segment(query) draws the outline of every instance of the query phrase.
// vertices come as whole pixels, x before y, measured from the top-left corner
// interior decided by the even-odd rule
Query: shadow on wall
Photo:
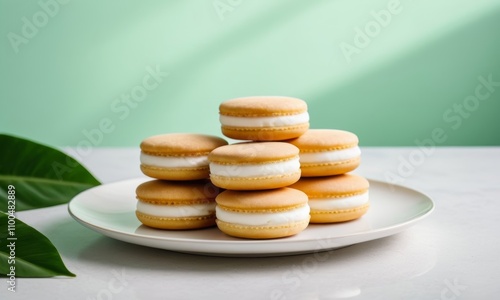
[[[500,28],[499,12],[495,11],[488,16],[466,25],[437,40],[432,40],[423,46],[358,77],[341,86],[305,96],[310,102],[309,108],[312,128],[332,128],[343,129],[355,132],[359,136],[361,145],[380,146],[396,145],[409,146],[416,146],[419,140],[431,138],[435,130],[442,133],[436,145],[500,145],[500,136],[498,132],[500,121],[496,114],[500,111],[500,42],[492,28]]]

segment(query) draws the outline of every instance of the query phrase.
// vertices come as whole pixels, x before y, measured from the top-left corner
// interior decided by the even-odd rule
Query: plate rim
[[[278,244],[293,244],[308,243],[312,241],[335,239],[343,239],[371,235],[376,235],[379,237],[363,239],[357,242],[339,246],[342,247],[387,237],[405,230],[425,218],[432,214],[435,209],[435,204],[431,197],[419,190],[404,185],[391,183],[381,180],[365,177],[370,183],[376,183],[382,185],[388,185],[414,193],[424,197],[428,202],[426,208],[419,212],[416,216],[402,222],[370,230],[346,234],[342,234],[341,236],[314,238],[304,240],[286,239],[288,238],[277,239],[255,240],[249,239],[217,240],[171,237],[150,236],[127,232],[113,228],[108,228],[89,222],[74,212],[74,208],[75,204],[83,194],[94,192],[98,189],[106,188],[112,185],[126,184],[128,182],[135,182],[151,180],[154,179],[143,177],[138,177],[102,184],[83,191],[72,198],[68,204],[68,211],[72,218],[84,226],[105,236],[125,242],[148,247],[162,249],[179,252],[215,256],[238,256],[242,257],[257,256],[281,256],[332,250],[339,247],[332,247],[299,251],[291,251],[287,252],[277,251],[266,251],[255,253],[229,251],[231,252],[223,252],[180,250],[173,248],[152,246],[115,237],[116,235],[134,239],[162,241],[168,243],[207,245],[211,245],[215,243],[222,245],[229,245],[233,246],[240,245],[254,246],[259,245],[268,246]],[[328,224],[310,224],[314,226],[328,226]],[[202,230],[209,230],[214,228],[203,228]],[[106,233],[114,234],[112,236]]]

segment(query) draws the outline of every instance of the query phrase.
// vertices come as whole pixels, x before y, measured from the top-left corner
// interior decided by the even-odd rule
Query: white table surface
[[[500,174],[500,147],[454,147],[436,148],[432,153],[424,154],[418,148],[393,147],[389,148],[362,148],[362,165],[354,172],[372,179],[387,180],[387,174],[400,175],[401,184],[424,192],[434,200],[436,207],[432,215],[404,232],[385,238],[327,252],[327,259],[321,263],[311,264],[310,254],[281,257],[255,258],[231,258],[203,256],[179,253],[135,245],[111,239],[84,227],[71,218],[65,205],[17,213],[19,218],[42,232],[55,244],[68,268],[76,274],[77,278],[17,279],[17,293],[8,292],[6,282],[0,290],[0,299],[253,299],[500,299]],[[138,148],[121,149],[95,149],[80,161],[99,179],[105,183],[143,176],[139,169]]]

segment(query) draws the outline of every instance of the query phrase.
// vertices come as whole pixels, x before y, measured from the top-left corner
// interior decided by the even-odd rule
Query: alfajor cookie
[[[308,199],[306,194],[298,190],[289,188],[281,188],[277,189],[260,191],[235,191],[227,190],[219,194],[216,199],[216,224],[221,231],[231,236],[254,239],[264,239],[285,237],[297,234],[302,231],[308,226],[310,217],[309,212]]]
[[[357,168],[360,163],[360,150],[358,146],[358,137],[353,133],[341,130],[325,129],[310,129],[300,137],[287,141],[300,148],[300,159],[302,175],[304,177],[326,176],[333,175],[344,174]]]
[[[311,211],[311,223],[331,223],[342,222],[352,220],[359,218],[366,213],[369,207],[369,197],[368,193],[369,187],[369,182],[363,177],[351,174],[341,174],[343,175],[311,178],[302,178],[296,183],[289,187],[303,191],[309,198],[309,204]]]
[[[210,179],[217,186],[225,189],[238,190],[248,190],[271,189],[283,187],[287,186],[297,181],[300,177],[299,149],[291,144],[280,142],[248,142],[222,146],[212,151],[209,156]]]
[[[140,222],[147,226],[162,229],[171,229],[175,230],[186,229],[192,229],[208,227],[215,225],[215,199],[219,192],[219,188],[215,187],[209,180],[187,181],[175,181],[153,180],[140,184],[136,189],[137,201],[136,215]]]
[[[289,139],[297,137],[304,133],[309,127],[309,116],[306,102],[300,99],[280,96],[257,96],[253,97],[248,97],[238,98],[226,101],[220,104],[219,109],[221,128],[223,134],[228,137],[235,139],[261,141],[276,141]]]
[[[143,173],[148,176],[159,179],[172,180],[191,180],[204,179],[209,177],[209,167],[208,156],[211,151],[216,148],[228,144],[224,139],[214,136],[198,134],[178,133],[158,135],[147,138],[141,142],[140,167]]]

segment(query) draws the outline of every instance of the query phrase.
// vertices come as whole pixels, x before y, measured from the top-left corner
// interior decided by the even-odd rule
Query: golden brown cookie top
[[[310,129],[299,137],[294,139],[288,140],[288,142],[298,147],[303,152],[308,152],[334,150],[348,148],[357,146],[359,141],[357,135],[349,131],[330,129]]]
[[[213,201],[222,189],[215,186],[208,180],[184,181],[151,180],[140,184],[136,189],[137,199],[143,202],[154,204],[179,205],[183,205],[201,203],[205,203],[208,201]]]
[[[299,149],[291,144],[283,142],[247,142],[245,143],[239,143],[220,147],[212,151],[209,155],[209,161],[211,162],[223,164],[246,163],[262,163],[291,159],[299,156]]]
[[[292,189],[287,187],[269,190],[247,191],[239,191],[227,190],[219,194],[216,199],[217,204],[223,208],[247,210],[262,210],[271,209],[276,210],[297,207],[306,204],[308,200],[308,198],[306,194],[296,189]]]
[[[250,117],[255,117],[276,116],[297,114],[302,113],[307,111],[307,103],[301,99],[281,96],[254,96],[252,97],[246,97],[238,98],[226,101],[220,104],[219,109],[220,114],[229,116]]]
[[[173,133],[169,134],[165,134],[153,136],[147,138],[141,142],[140,147],[144,153],[154,155],[177,156],[187,156],[208,155],[209,152],[218,147],[228,144],[227,141],[219,137],[209,135],[188,133]]]
[[[321,177],[303,177],[297,182],[291,185],[290,188],[301,190],[309,196],[309,198],[328,198],[359,194],[366,192],[369,187],[369,181],[363,177],[352,174],[344,174],[340,175]]]

